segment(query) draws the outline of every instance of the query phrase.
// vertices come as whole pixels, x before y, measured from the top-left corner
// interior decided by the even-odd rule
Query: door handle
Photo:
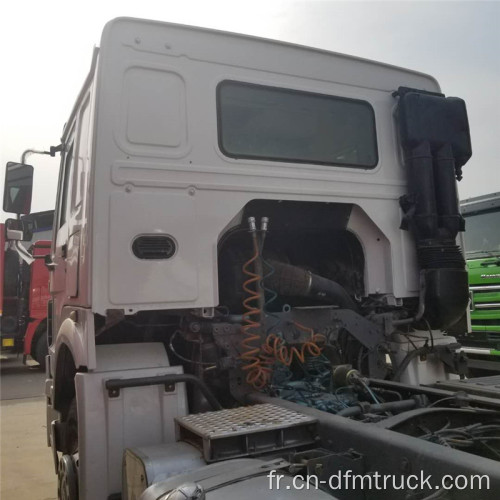
[[[66,259],[67,257],[67,244],[63,244],[61,248],[61,255],[63,259]]]

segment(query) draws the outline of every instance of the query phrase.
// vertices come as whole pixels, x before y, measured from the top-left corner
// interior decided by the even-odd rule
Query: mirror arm
[[[64,145],[62,143],[57,146],[51,146],[49,152],[49,153],[51,157],[55,157],[56,153],[63,151]]]
[[[49,155],[52,157],[54,157],[56,153],[62,150],[62,144],[61,144],[57,146],[51,146],[49,151],[45,151],[33,149],[28,149],[23,152],[21,156],[21,163],[25,163],[27,157],[32,154],[38,154]]]

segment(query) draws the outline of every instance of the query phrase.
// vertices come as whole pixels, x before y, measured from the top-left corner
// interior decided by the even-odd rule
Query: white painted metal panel
[[[97,126],[92,190],[94,196],[92,266],[92,309],[102,314],[108,309],[142,310],[208,307],[218,305],[217,243],[224,229],[251,199],[292,200],[355,204],[366,214],[385,239],[392,263],[379,268],[380,257],[369,258],[366,270],[370,292],[377,290],[399,297],[416,296],[418,279],[413,253],[404,250],[411,246],[411,236],[399,229],[401,215],[398,200],[406,191],[406,176],[400,157],[394,118],[395,100],[391,93],[401,85],[438,92],[439,87],[431,77],[402,69],[333,53],[231,34],[147,21],[120,19],[108,24],[103,36],[97,86]],[[217,85],[225,79],[362,100],[373,106],[377,129],[378,165],[372,170],[333,166],[228,158],[219,149],[217,125]],[[171,234],[179,241],[178,253],[170,262],[135,262],[130,251],[131,238],[138,234],[152,232]],[[378,247],[375,231],[356,231],[366,252]]]
[[[179,374],[183,372],[181,365],[169,367],[166,353],[161,344],[124,344],[105,346],[97,346],[97,370],[91,373],[77,373],[75,381],[78,409],[80,462],[79,466],[80,482],[80,499],[85,500],[106,500],[110,494],[119,493],[122,487],[121,476],[122,456],[125,448],[163,443],[172,443],[176,441],[174,418],[187,414],[187,402],[184,384],[177,384],[174,391],[166,392],[163,385],[121,389],[119,397],[110,397],[105,389],[105,381],[110,379],[144,377],[169,374]]]
[[[108,274],[110,301],[116,306],[127,304],[127,313],[142,304],[186,302],[195,301],[198,295],[198,278],[199,266],[197,250],[199,244],[197,226],[201,219],[197,216],[194,201],[189,194],[166,190],[162,193],[131,188],[129,192],[114,192],[110,200],[110,216],[111,224],[109,238],[110,256]],[[151,260],[141,260],[132,253],[132,243],[136,237],[149,234],[169,235],[176,241],[177,251],[171,259]],[[100,276],[100,283],[105,284],[104,276]],[[107,243],[107,237],[103,243]]]

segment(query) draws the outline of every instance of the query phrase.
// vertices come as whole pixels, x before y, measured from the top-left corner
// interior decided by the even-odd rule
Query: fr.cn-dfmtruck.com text
[[[436,478],[422,471],[418,474],[401,475],[397,474],[382,474],[375,472],[368,474],[356,474],[351,470],[341,471],[326,478],[313,475],[296,475],[292,477],[283,475],[274,469],[267,474],[269,481],[269,489],[274,490],[282,489],[309,490],[318,489],[341,490],[396,490],[433,491],[440,490],[444,491],[453,490],[490,490],[490,478],[486,475],[446,475]]]

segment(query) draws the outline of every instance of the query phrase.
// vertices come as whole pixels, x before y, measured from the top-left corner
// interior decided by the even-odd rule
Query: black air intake
[[[436,245],[434,246],[422,246],[418,248],[418,261],[420,269],[431,269],[440,268],[463,269],[465,266],[465,261],[463,256],[459,247],[455,245]]]
[[[132,251],[137,258],[147,260],[158,260],[171,258],[176,253],[176,244],[172,237],[165,235],[144,235],[135,238],[132,245]]]
[[[424,317],[433,328],[446,328],[459,320],[468,304],[468,289],[464,258],[456,244],[457,233],[464,230],[464,222],[459,210],[456,181],[461,179],[461,170],[472,154],[468,120],[464,101],[457,98],[447,98],[443,95],[401,87],[395,95],[399,98],[398,114],[400,139],[403,147],[408,177],[408,194],[399,199],[404,215],[401,228],[412,232],[416,240],[419,265],[424,284]]]

